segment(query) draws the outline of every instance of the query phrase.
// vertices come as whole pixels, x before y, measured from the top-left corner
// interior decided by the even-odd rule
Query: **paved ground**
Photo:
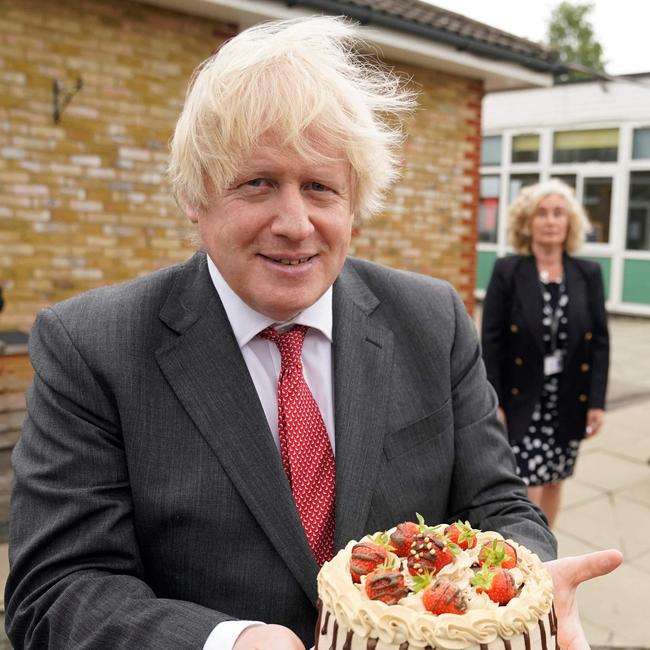
[[[650,319],[611,318],[612,361],[607,420],[604,430],[598,437],[583,444],[575,475],[566,484],[563,504],[556,528],[561,557],[606,548],[619,548],[625,555],[624,565],[613,574],[582,586],[579,595],[581,615],[590,642],[595,650],[601,646],[621,648],[650,647],[650,463]],[[5,543],[0,548],[0,586],[4,584],[7,567]],[[10,646],[0,631],[0,650],[9,650]]]
[[[575,475],[567,482],[563,505],[556,526],[560,555],[564,556],[612,547],[620,549],[625,554],[625,563],[615,573],[581,587],[579,601],[582,618],[591,644],[598,645],[650,647],[650,409],[650,320],[617,318],[610,321],[612,345],[612,369],[606,425],[601,435],[583,443]]]

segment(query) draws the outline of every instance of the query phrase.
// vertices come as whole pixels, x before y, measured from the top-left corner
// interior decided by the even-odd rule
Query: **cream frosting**
[[[446,566],[438,573],[465,589],[469,609],[462,615],[448,614],[434,615],[426,611],[422,603],[420,594],[410,594],[394,606],[368,599],[364,592],[363,578],[361,585],[353,583],[348,569],[352,547],[358,542],[352,541],[331,560],[324,565],[318,576],[318,591],[324,611],[331,612],[341,630],[346,630],[361,638],[377,638],[382,645],[398,646],[407,641],[412,648],[429,646],[442,650],[464,650],[480,644],[486,645],[498,639],[511,639],[536,630],[540,620],[546,617],[551,621],[552,595],[552,582],[551,577],[535,554],[512,540],[506,540],[516,548],[518,559],[517,568],[511,570],[520,593],[504,606],[497,605],[484,594],[478,594],[469,587],[469,580],[473,573],[471,567],[477,556],[481,544],[503,537],[496,532],[478,532],[476,548],[462,552],[454,563]],[[405,579],[408,585],[412,577],[405,571]],[[361,541],[370,541],[372,536],[367,536]]]

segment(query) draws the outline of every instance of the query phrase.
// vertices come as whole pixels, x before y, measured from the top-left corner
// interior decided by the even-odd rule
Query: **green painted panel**
[[[496,252],[484,251],[478,251],[477,270],[477,283],[476,288],[481,289],[486,289],[491,275],[493,266],[497,256]]]
[[[581,258],[590,260],[598,263],[601,267],[603,278],[605,296],[605,300],[609,300],[610,290],[611,266],[611,258],[607,257],[581,256]]]
[[[623,287],[623,302],[630,303],[650,304],[650,261],[646,260],[624,260]]]

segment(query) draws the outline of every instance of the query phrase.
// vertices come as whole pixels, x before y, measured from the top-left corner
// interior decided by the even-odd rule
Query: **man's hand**
[[[249,627],[242,631],[234,645],[232,650],[305,650],[305,647],[300,640],[290,629],[280,625],[268,624],[266,625],[256,625]]]
[[[589,645],[580,622],[576,594],[577,586],[587,580],[608,574],[619,566],[623,560],[622,554],[617,550],[606,550],[573,557],[568,557],[548,562],[545,565],[552,577],[554,586],[554,603],[558,621],[557,642],[562,650],[589,650]]]

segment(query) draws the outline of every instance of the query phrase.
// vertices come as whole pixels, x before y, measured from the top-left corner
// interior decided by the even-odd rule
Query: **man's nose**
[[[308,202],[299,187],[282,187],[278,193],[271,228],[272,234],[297,241],[305,239],[313,232],[314,228],[310,218]]]

